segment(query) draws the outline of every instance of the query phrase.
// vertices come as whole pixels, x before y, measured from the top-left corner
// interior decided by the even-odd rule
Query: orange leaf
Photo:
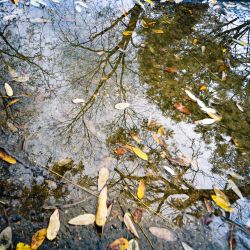
[[[143,212],[143,210],[139,208],[136,208],[135,212],[134,210],[133,218],[135,223],[140,223],[142,218]]]
[[[35,233],[32,237],[31,248],[32,250],[36,250],[39,246],[41,246],[45,238],[47,233],[47,229],[45,228],[44,228],[40,230]]]
[[[165,70],[165,72],[170,73],[177,73],[178,72],[177,68],[173,67],[167,67],[163,70]]]
[[[128,244],[129,244],[127,239],[123,238],[120,238],[116,240],[110,244],[109,244],[108,248],[112,250],[126,250],[128,248]]]
[[[190,115],[191,114],[190,110],[181,103],[175,103],[174,106],[176,109],[185,114]]]
[[[118,148],[113,151],[118,155],[123,155],[128,152],[127,151],[125,148],[121,147]]]
[[[5,161],[11,164],[16,164],[16,159],[9,155],[2,149],[0,149],[0,158]]]

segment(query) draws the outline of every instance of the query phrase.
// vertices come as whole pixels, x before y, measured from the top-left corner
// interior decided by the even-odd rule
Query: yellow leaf
[[[197,45],[198,39],[195,38],[193,41],[193,45]]]
[[[96,225],[100,226],[98,227],[103,227],[105,225],[107,218],[108,214],[107,203],[108,194],[107,193],[107,186],[105,186],[101,191],[98,198],[98,202],[96,214],[96,220],[95,218]]]
[[[232,212],[233,210],[233,208],[229,205],[228,204],[222,197],[214,195],[211,195],[212,198],[216,204],[224,210],[228,212]]]
[[[44,228],[40,230],[35,233],[32,237],[31,248],[32,250],[36,250],[39,246],[41,246],[45,238],[47,233],[47,229],[45,228]]]
[[[200,91],[204,91],[208,88],[204,85],[201,85],[200,87]]]
[[[148,157],[147,154],[140,150],[139,148],[128,145],[125,145],[125,147],[126,147],[137,155],[137,156],[146,161],[148,161]]]
[[[5,106],[8,107],[20,101],[20,99],[15,99],[11,101]]]
[[[150,5],[154,5],[153,1],[151,0],[146,0],[144,1],[150,4]]]
[[[16,250],[31,250],[31,247],[29,245],[22,242],[19,242],[16,246]]]
[[[16,164],[16,159],[6,153],[4,150],[0,149],[0,159],[1,159],[11,164]]]
[[[165,134],[165,128],[162,126],[158,129],[157,134],[162,136],[163,135]]]
[[[141,141],[141,140],[136,134],[130,133],[130,135],[136,142],[140,143]]]
[[[142,199],[144,197],[145,193],[145,184],[143,178],[141,181],[140,179],[139,185],[137,191],[137,195],[138,199]]]
[[[128,247],[129,243],[127,239],[124,238],[120,238],[116,240],[110,244],[109,244],[108,248],[112,250],[126,250]]]
[[[128,31],[124,31],[122,34],[125,36],[131,36],[133,32],[134,31],[132,31],[126,30]]]
[[[216,196],[220,197],[226,202],[229,207],[230,205],[230,203],[228,197],[219,189],[215,187],[213,188],[216,195]]]
[[[161,29],[153,29],[152,31],[157,34],[163,34],[165,32]]]
[[[218,122],[222,120],[222,116],[216,115],[218,114],[211,113],[207,113],[210,117]]]
[[[57,208],[52,215],[51,215],[49,223],[47,230],[47,235],[46,235],[49,240],[51,240],[55,239],[60,228],[60,225],[59,212]]]

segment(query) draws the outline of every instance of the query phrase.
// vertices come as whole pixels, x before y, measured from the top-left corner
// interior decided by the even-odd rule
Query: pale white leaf
[[[56,238],[58,231],[59,233],[60,225],[59,212],[57,208],[53,213],[50,218],[49,224],[47,230],[47,235],[46,235],[49,240],[52,240]]]
[[[75,104],[84,103],[85,101],[86,100],[79,98],[75,98],[77,99],[73,99],[72,102]]]
[[[4,86],[5,88],[6,94],[11,97],[12,95],[13,97],[13,90],[11,86],[7,83],[6,82]]]
[[[234,182],[233,180],[229,179],[228,178],[228,182],[232,190],[242,199],[244,198],[241,192],[237,186]]]
[[[234,172],[230,172],[229,174],[234,178],[240,180],[244,180],[244,177]]]
[[[189,245],[184,242],[181,242],[184,249],[185,250],[193,250],[193,248],[189,246]]]
[[[206,108],[206,106],[204,102],[197,98],[197,103],[200,107],[201,108]]]
[[[108,168],[104,167],[102,168],[101,168],[99,172],[98,183],[98,191],[100,191],[106,184],[108,180],[109,176],[109,172]]]
[[[138,241],[134,239],[133,239],[129,241],[129,244],[127,250],[140,250]]]
[[[242,112],[244,112],[244,110],[242,106],[238,103],[236,103],[237,108]]]
[[[1,245],[0,244],[0,249],[2,246],[2,249],[9,249],[9,248],[12,244],[12,231],[11,227],[7,226],[9,227],[7,227],[3,230],[1,231],[0,236],[0,243],[5,243]]]
[[[163,166],[164,169],[172,175],[176,175],[175,171],[171,168],[167,166]]]
[[[82,214],[84,215],[80,215],[70,220],[68,223],[74,225],[87,225],[94,224],[95,220],[95,215],[91,214]]]
[[[180,3],[184,0],[174,0],[176,4],[177,3]]]
[[[217,112],[215,109],[207,107],[201,107],[201,110],[206,113],[209,113],[216,114]]]
[[[132,233],[138,238],[139,238],[139,236],[135,227],[129,213],[127,211],[124,216],[124,222],[128,230]]]
[[[130,105],[130,103],[129,103],[123,102],[125,103],[119,103],[115,105],[115,108],[119,110],[122,110],[128,108]]]
[[[205,53],[206,47],[204,46],[201,47],[202,54],[204,54]]]
[[[75,8],[77,12],[81,13],[82,9],[80,5],[79,7],[78,3],[76,6],[75,4]]]
[[[195,103],[197,101],[197,97],[191,92],[189,90],[185,90],[185,92],[189,98],[193,100]]]
[[[163,239],[167,241],[176,241],[177,239],[176,235],[171,231],[165,228],[154,227],[150,227],[149,230],[150,232],[158,238]]]
[[[206,118],[204,119],[195,121],[195,124],[200,125],[210,125],[216,122],[216,120],[210,118]]]
[[[98,202],[96,214],[96,221],[95,219],[96,224],[100,227],[103,227],[105,225],[107,218],[108,214],[107,203],[108,194],[107,193],[107,186],[105,186],[101,191],[98,197]]]

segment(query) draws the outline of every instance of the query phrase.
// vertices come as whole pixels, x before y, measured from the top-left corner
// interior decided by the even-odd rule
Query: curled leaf
[[[72,225],[89,225],[94,224],[95,220],[95,215],[91,214],[82,214],[84,215],[80,215],[70,220],[68,223]]]
[[[142,199],[144,197],[145,193],[145,184],[143,178],[141,181],[140,179],[139,185],[137,191],[137,195],[138,199]]]
[[[50,218],[49,224],[47,230],[47,235],[46,235],[49,240],[52,240],[56,238],[58,231],[59,233],[60,225],[59,212],[57,208],[53,213]]]

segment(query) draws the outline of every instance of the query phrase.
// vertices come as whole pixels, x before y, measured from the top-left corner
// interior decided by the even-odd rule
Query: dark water
[[[45,241],[41,249],[106,249],[107,245],[119,237],[133,238],[121,221],[124,211],[129,209],[132,214],[137,207],[144,209],[142,225],[144,233],[138,228],[140,236],[139,242],[141,249],[151,249],[149,240],[155,249],[182,249],[181,241],[196,249],[229,249],[230,235],[235,234],[236,249],[249,249],[250,245],[247,224],[249,228],[249,152],[250,148],[249,75],[249,3],[243,1],[221,2],[217,5],[198,2],[177,4],[167,3],[157,4],[153,7],[146,6],[146,11],[131,1],[107,1],[86,1],[87,8],[76,9],[76,3],[69,1],[58,3],[46,1],[47,6],[30,6],[20,3],[17,8],[9,2],[0,3],[0,71],[1,99],[0,122],[1,130],[0,147],[18,160],[17,164],[10,165],[1,161],[0,201],[6,205],[1,205],[0,225],[3,230],[8,224],[13,228],[14,245],[21,241],[29,244],[32,235],[39,229],[47,225],[52,209],[56,207],[60,208],[61,228],[55,242]],[[104,166],[110,169],[109,189],[109,200],[116,202],[101,239],[93,226],[74,227],[67,224],[68,220],[82,213],[95,213],[97,202],[96,198],[57,177],[46,169],[54,170],[69,180],[97,193],[97,177],[99,169]],[[204,204],[204,199],[211,200],[215,187],[222,190],[227,195],[234,210],[230,215],[213,203],[214,211],[210,216]],[[189,90],[208,107],[214,109],[219,120],[210,125],[198,125],[197,121],[211,118],[199,105],[188,97],[185,90]],[[147,230],[151,226],[170,228],[178,234],[178,241],[168,242],[158,239]],[[146,162],[130,152],[118,156],[114,151],[125,145],[137,146],[149,156]],[[142,201],[138,201],[136,194],[138,184],[142,178],[146,184],[146,193]],[[233,180],[240,190],[244,198],[239,198],[228,184],[228,180]],[[4,85],[7,81],[13,89],[14,96],[10,98],[5,94]],[[119,103],[130,103],[128,108],[120,110],[114,107]],[[72,159],[65,165],[58,162],[66,158]],[[84,99],[83,103],[72,103],[77,98]],[[175,108],[181,105],[185,107],[183,113]],[[134,140],[130,134],[136,134],[141,140]],[[8,107],[8,102],[19,99],[16,103]],[[170,167],[175,174],[169,173]],[[83,200],[79,205],[73,204]]]

